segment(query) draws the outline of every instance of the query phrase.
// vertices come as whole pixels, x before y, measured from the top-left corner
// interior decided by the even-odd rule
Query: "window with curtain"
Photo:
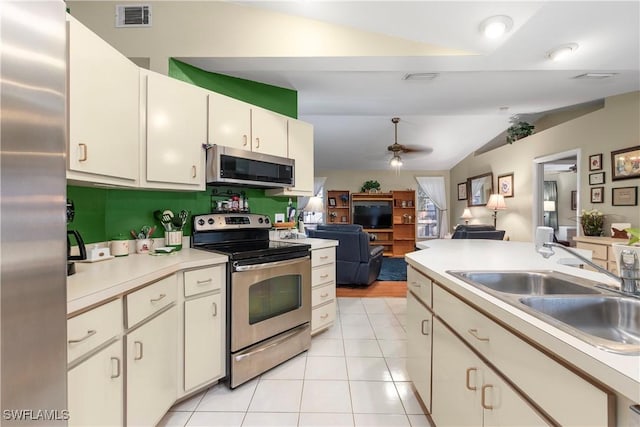
[[[447,207],[445,180],[443,176],[433,176],[431,177],[414,177],[419,184],[418,193],[418,226],[417,235],[419,239],[423,235],[425,236],[421,238],[443,238],[447,232],[448,228]],[[420,192],[426,196],[420,199]],[[420,225],[425,225],[422,231]],[[434,207],[430,208],[431,203]],[[434,217],[436,222],[434,223]]]
[[[558,211],[557,213],[558,199],[557,185],[556,181],[544,181],[544,195],[543,193],[544,225],[550,227],[551,227],[555,230],[558,230]],[[550,204],[545,203],[544,202],[554,202]]]
[[[421,188],[418,188],[416,196],[417,196],[417,239],[424,239],[439,238],[439,210],[433,202]]]

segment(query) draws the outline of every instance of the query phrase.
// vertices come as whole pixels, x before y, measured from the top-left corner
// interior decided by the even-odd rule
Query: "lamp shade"
[[[545,200],[543,203],[543,210],[546,212],[553,212],[556,210],[555,201]]]
[[[486,208],[496,210],[502,210],[506,209],[506,204],[503,196],[499,194],[491,194],[488,203],[486,204]]]
[[[308,212],[322,212],[323,210],[323,201],[321,197],[314,196],[309,198],[309,202],[307,204],[304,208],[303,211]]]
[[[462,219],[466,219],[467,220],[473,218],[472,214],[471,213],[469,208],[465,208],[460,218]]]

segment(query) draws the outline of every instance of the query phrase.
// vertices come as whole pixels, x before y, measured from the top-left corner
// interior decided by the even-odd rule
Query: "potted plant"
[[[337,212],[333,211],[329,213],[330,221],[330,222],[334,222],[336,217],[337,217]]]
[[[581,210],[580,222],[585,236],[601,236],[603,231],[604,219],[604,214],[596,209],[588,210]]]
[[[512,144],[513,142],[533,134],[534,126],[524,121],[512,121],[513,124],[507,129],[507,143]]]
[[[380,183],[376,180],[368,180],[362,185],[361,192],[376,192],[380,190]]]

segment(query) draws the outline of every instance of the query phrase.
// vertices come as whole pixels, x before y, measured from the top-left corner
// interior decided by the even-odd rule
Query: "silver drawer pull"
[[[120,377],[121,373],[121,368],[120,359],[116,357],[111,357],[112,365],[115,360],[116,373],[111,375],[110,378],[113,379]]]
[[[489,340],[489,338],[481,338],[478,334],[478,330],[476,329],[469,329],[468,332],[470,334],[475,338],[480,341],[483,341],[488,342]]]
[[[417,281],[413,281],[410,283],[412,287],[420,288],[420,283],[416,282]]]
[[[143,343],[139,341],[134,341],[135,353],[134,360],[141,360],[143,357]]]
[[[214,301],[214,303],[212,303],[213,309],[213,317],[216,317],[217,315],[217,305]]]
[[[323,274],[325,275],[321,275],[320,278],[323,279],[329,277],[329,274]]]
[[[329,258],[329,256],[320,256],[321,261],[322,260],[325,260]]]
[[[473,391],[477,390],[477,387],[475,385],[473,386],[470,385],[470,376],[471,372],[474,372],[474,375],[477,371],[477,368],[468,368],[466,371],[466,388],[469,390]]]
[[[78,145],[81,153],[78,160],[80,162],[87,161],[88,157],[88,152],[87,145],[84,143],[79,143]]]
[[[328,293],[324,293],[320,295],[321,298],[325,298],[329,296],[329,295]]]
[[[163,299],[168,295],[165,294],[160,294],[159,297],[150,299],[150,302],[154,303],[159,301]]]
[[[320,316],[321,320],[322,318],[323,320],[328,318],[329,314],[327,313],[324,314]]]
[[[494,408],[494,406],[486,403],[486,390],[490,388],[491,389],[493,389],[493,386],[489,384],[482,386],[481,393],[481,405],[484,409],[489,410],[495,409]]]
[[[209,283],[210,283],[214,280],[211,278],[204,280],[197,280],[197,285],[201,285]]]
[[[429,335],[429,331],[427,330],[425,333],[425,324],[426,324],[428,328],[429,323],[429,319],[423,319],[421,323],[421,331],[422,335],[428,336]]]
[[[69,344],[73,344],[82,342],[86,340],[97,333],[97,331],[95,330],[88,330],[86,334],[86,335],[81,338],[77,339],[73,339],[69,340],[68,341]]]

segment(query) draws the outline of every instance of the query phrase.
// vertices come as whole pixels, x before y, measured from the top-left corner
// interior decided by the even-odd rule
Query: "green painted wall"
[[[243,189],[227,187],[208,187],[208,191],[198,192],[149,191],[141,190],[107,189],[73,186],[67,186],[67,197],[75,202],[76,213],[74,221],[68,228],[78,230],[86,243],[106,241],[121,233],[129,235],[131,229],[138,230],[145,225],[157,225],[154,237],[163,237],[163,229],[160,223],[153,218],[154,210],[170,209],[175,212],[185,209],[194,215],[211,212],[211,193],[214,189],[222,196],[216,196],[215,200],[224,200],[228,192],[244,191],[249,199],[251,212],[269,215],[274,222],[275,213],[286,213],[288,202],[287,197],[267,197],[262,189]],[[178,61],[170,59],[169,75],[176,78],[196,85],[282,114],[297,119],[297,92],[282,88],[204,71]],[[190,222],[184,231],[185,236],[191,234]],[[296,205],[296,197],[292,203]]]
[[[215,73],[208,72],[174,59],[169,60],[169,76],[173,77],[230,97],[244,101],[293,118],[297,118],[297,91],[252,81]]]

